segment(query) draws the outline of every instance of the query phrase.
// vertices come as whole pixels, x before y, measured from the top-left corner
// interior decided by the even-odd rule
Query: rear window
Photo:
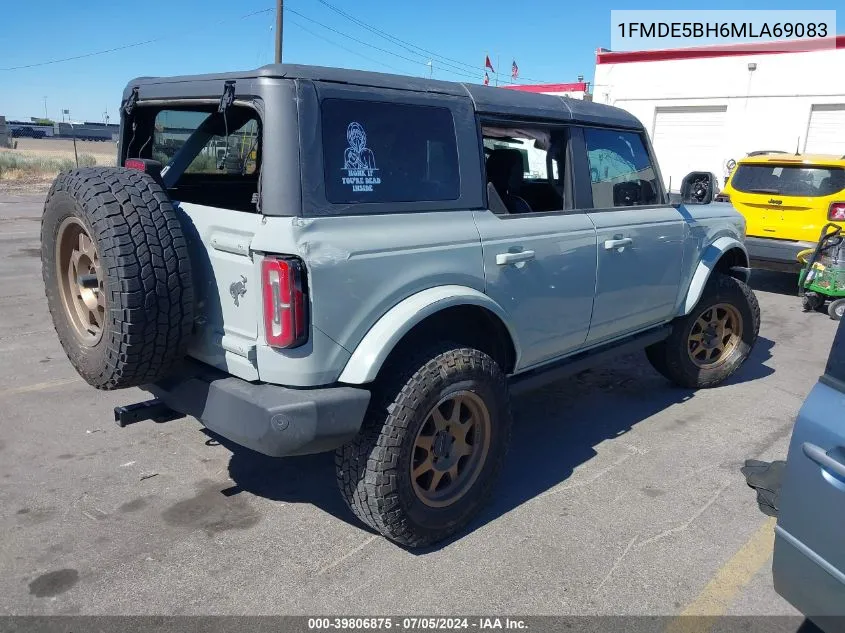
[[[332,203],[437,201],[456,200],[460,195],[460,182],[455,128],[451,111],[445,108],[381,102],[338,99],[324,99],[321,106],[325,188],[328,201]]]
[[[127,157],[150,157],[175,170],[168,177],[168,192],[172,200],[240,211],[255,212],[258,199],[258,184],[261,165],[261,127],[257,112],[251,108],[233,105],[221,114],[214,109],[186,109],[174,108],[154,110],[145,107],[139,108],[139,120],[144,124],[138,127],[139,133],[130,133],[125,152]]]
[[[753,164],[740,164],[730,182],[734,189],[741,192],[801,197],[820,197],[832,195],[845,189],[845,170],[834,167],[816,167],[803,165]]]
[[[216,134],[211,134],[185,171],[184,173],[253,175],[257,169],[259,130],[257,116],[229,130],[222,130]],[[170,161],[202,123],[212,115],[208,112],[183,110],[162,110],[157,113],[155,120],[155,129],[152,141],[152,157],[166,166]]]

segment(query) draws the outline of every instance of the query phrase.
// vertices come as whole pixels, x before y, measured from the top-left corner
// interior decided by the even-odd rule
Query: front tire
[[[708,282],[700,300],[690,314],[676,319],[672,325],[672,332],[667,339],[646,349],[648,359],[656,370],[671,381],[681,386],[694,389],[716,387],[736,372],[749,356],[759,334],[760,322],[760,309],[756,296],[747,284],[727,275],[716,273]]]
[[[479,350],[443,344],[397,367],[385,368],[381,375],[390,377],[382,384],[377,384],[366,420],[358,437],[336,451],[336,475],[341,492],[348,506],[360,520],[389,539],[407,547],[421,547],[440,541],[461,529],[477,514],[488,498],[507,451],[510,437],[511,417],[507,385],[503,372],[493,359]]]

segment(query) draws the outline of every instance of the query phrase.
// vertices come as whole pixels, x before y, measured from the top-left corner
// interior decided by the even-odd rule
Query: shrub
[[[73,158],[61,157],[41,156],[11,151],[0,152],[0,179],[14,179],[24,176],[45,178],[55,176],[58,172],[72,169],[76,167],[76,163]],[[79,167],[93,166],[97,165],[97,159],[91,154],[79,154]]]

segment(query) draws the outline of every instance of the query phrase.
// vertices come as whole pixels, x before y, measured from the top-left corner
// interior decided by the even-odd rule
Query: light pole
[[[45,119],[49,119],[48,115],[47,102],[48,97],[47,96],[43,96],[44,109]]]
[[[276,29],[275,63],[280,64],[282,60],[283,30],[283,20],[284,0],[277,0]]]

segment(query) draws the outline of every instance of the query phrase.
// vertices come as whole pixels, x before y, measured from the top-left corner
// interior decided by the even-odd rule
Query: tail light
[[[303,262],[295,258],[265,258],[262,263],[262,276],[264,319],[266,341],[269,346],[276,348],[290,348],[299,346],[307,340],[307,305]]]
[[[830,221],[840,222],[845,222],[845,202],[835,202],[830,204],[828,217]]]
[[[162,188],[166,188],[162,180],[161,171],[162,173],[162,164],[159,162],[151,159],[133,158],[127,158],[124,163],[124,167],[128,169],[140,171],[150,175]]]
[[[134,159],[130,158],[125,161],[124,166],[129,169],[145,172],[147,167],[145,161],[140,159]]]

